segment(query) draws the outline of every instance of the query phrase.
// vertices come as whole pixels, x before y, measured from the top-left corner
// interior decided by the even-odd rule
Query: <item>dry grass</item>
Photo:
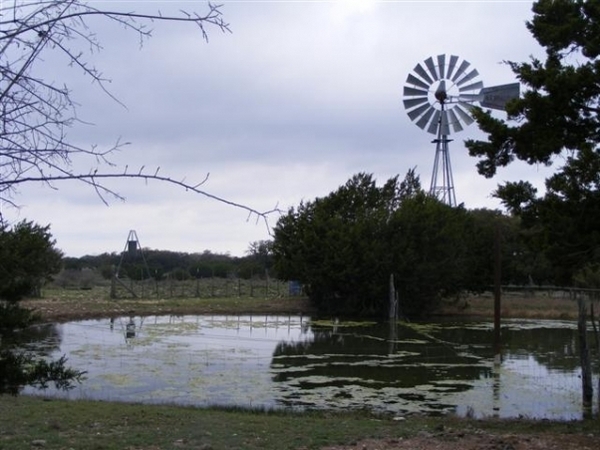
[[[310,314],[315,312],[307,298],[275,295],[235,296],[182,297],[133,299],[129,298],[109,299],[109,287],[97,287],[91,290],[48,289],[43,292],[43,298],[24,301],[22,305],[35,309],[40,312],[45,320],[62,321],[101,317],[112,317],[125,315],[186,314],[299,314]],[[501,305],[502,317],[509,318],[549,319],[560,320],[576,320],[578,315],[577,302],[567,295],[560,295],[543,292],[507,292],[502,294]],[[487,318],[492,318],[494,313],[494,300],[491,292],[476,296],[472,295],[457,301],[445,302],[437,313],[443,316],[465,316]],[[600,303],[596,299],[594,303],[596,312],[600,310]]]
[[[537,293],[503,293],[501,299],[501,317],[513,318],[568,320],[575,320],[578,316],[578,306],[575,300],[566,296],[554,296],[546,292]],[[440,309],[439,314],[446,315],[471,316],[492,318],[494,314],[494,299],[491,293],[468,297],[457,302],[448,302]]]
[[[32,299],[21,302],[23,306],[34,309],[42,315],[43,320],[52,321],[63,321],[92,318],[109,317],[128,315],[153,315],[220,314],[242,313],[253,314],[308,314],[312,311],[308,299],[301,297],[210,297],[132,299],[109,299],[109,288],[95,288],[91,290],[72,290],[58,289],[44,290],[42,299]]]

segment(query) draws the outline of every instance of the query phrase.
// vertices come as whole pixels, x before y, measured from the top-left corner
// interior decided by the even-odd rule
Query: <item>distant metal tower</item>
[[[111,285],[110,298],[117,298],[116,287],[118,284],[132,295],[132,297],[137,298],[138,296],[132,286],[128,286],[121,280],[122,276],[121,271],[124,260],[134,261],[138,260],[138,265],[141,267],[140,280],[147,278],[151,278],[150,271],[137,235],[136,230],[130,230],[125,245],[124,250],[122,251],[119,263],[114,272]]]
[[[450,131],[459,132],[475,121],[470,114],[470,110],[477,101],[484,108],[503,110],[508,101],[519,96],[519,83],[484,88],[482,82],[478,80],[479,73],[470,67],[470,63],[456,56],[438,55],[435,60],[431,57],[416,65],[407,78],[403,93],[404,97],[403,103],[409,117],[420,128],[436,136],[432,142],[435,146],[435,156],[429,193],[450,206],[456,206],[457,204],[448,144],[453,140],[449,138]]]

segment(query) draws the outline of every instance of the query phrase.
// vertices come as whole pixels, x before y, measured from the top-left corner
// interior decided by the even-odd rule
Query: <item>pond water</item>
[[[559,419],[579,419],[583,416],[576,322],[505,320],[502,329],[503,343],[502,358],[496,358],[492,349],[493,325],[489,322],[456,322],[398,325],[320,320],[297,316],[151,316],[84,321],[38,326],[19,336],[21,346],[42,355],[55,358],[66,354],[70,367],[87,371],[85,380],[71,391],[59,392],[49,387],[43,395],[115,401],[278,408],[368,409],[400,415],[413,412],[448,413],[478,417],[520,417]],[[25,388],[24,394],[38,394],[37,389]]]

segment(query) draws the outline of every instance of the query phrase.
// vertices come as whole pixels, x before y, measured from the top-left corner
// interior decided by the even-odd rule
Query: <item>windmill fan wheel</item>
[[[407,78],[403,92],[404,98],[403,102],[409,118],[420,128],[434,134],[448,135],[452,132],[458,132],[475,121],[469,112],[475,102],[480,101],[483,84],[479,79],[479,74],[467,60],[461,60],[458,56],[441,54],[436,57],[430,57],[421,63],[417,64]]]

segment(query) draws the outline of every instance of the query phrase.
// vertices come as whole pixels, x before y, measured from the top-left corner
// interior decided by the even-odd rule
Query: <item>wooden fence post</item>
[[[502,293],[501,286],[501,264],[502,266],[501,253],[502,248],[501,239],[501,232],[499,224],[496,224],[494,235],[494,351],[498,357],[501,353],[501,297]]]
[[[589,353],[589,347],[587,341],[587,310],[584,298],[580,295],[578,299],[579,314],[578,319],[579,350],[580,354],[582,387],[583,403],[584,409],[592,408],[593,392],[591,364]]]

